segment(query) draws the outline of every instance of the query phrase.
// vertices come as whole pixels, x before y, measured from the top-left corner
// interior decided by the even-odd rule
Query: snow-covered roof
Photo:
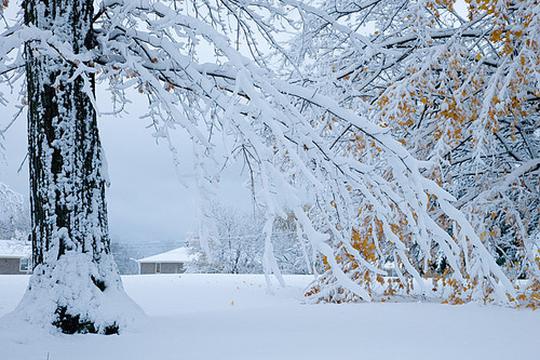
[[[0,240],[0,258],[16,258],[31,257],[31,244],[27,242],[23,241],[7,240]]]
[[[140,263],[181,263],[190,262],[196,259],[196,255],[190,253],[189,249],[186,247],[181,247],[169,251],[151,256],[137,260]]]

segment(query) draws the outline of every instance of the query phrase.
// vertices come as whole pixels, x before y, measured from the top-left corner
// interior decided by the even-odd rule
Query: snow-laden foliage
[[[372,263],[400,260],[400,246],[393,245],[392,232],[405,243],[411,266],[425,276],[438,276],[462,271],[470,283],[459,297],[451,299],[458,302],[478,296],[487,301],[492,300],[490,286],[482,285],[483,295],[471,293],[484,278],[479,274],[486,270],[469,251],[472,230],[479,236],[472,243],[483,243],[511,279],[526,278],[537,284],[539,276],[539,242],[534,238],[539,228],[540,171],[539,96],[540,64],[539,59],[540,7],[537,2],[470,1],[465,4],[453,1],[343,1],[327,1],[318,8],[303,4],[308,19],[302,35],[295,40],[293,48],[298,50],[293,56],[312,73],[303,78],[327,94],[336,94],[340,105],[364,114],[377,124],[393,134],[416,158],[423,160],[422,174],[432,179],[458,199],[455,205],[466,217],[473,229],[439,216],[446,206],[433,193],[426,205],[434,220],[452,236],[453,240],[445,245],[411,229],[412,221],[394,205],[387,206],[398,211],[391,217],[377,209],[369,197],[360,197],[356,204],[360,212],[354,243],[363,250],[372,246],[370,254]],[[400,174],[389,172],[384,159],[384,149],[369,134],[328,114],[321,114],[333,146],[367,163],[380,168],[384,179],[398,178]],[[350,256],[351,250],[344,247],[341,255],[343,267],[359,267],[360,274],[367,268]],[[454,258],[448,258],[447,244],[454,251],[461,247]],[[372,276],[361,276],[359,282],[374,283]],[[385,227],[383,216],[392,223]],[[399,268],[409,271],[405,263]]]
[[[447,72],[439,68],[449,61],[442,53],[459,56],[460,38],[473,38],[486,29],[475,29],[476,20],[450,30],[440,24],[448,15],[433,15],[442,2],[406,1],[326,2],[320,7],[292,0],[270,1],[206,0],[200,1],[106,0],[101,2],[85,35],[84,46],[74,47],[59,28],[36,26],[31,22],[12,26],[0,36],[0,76],[10,81],[27,61],[20,50],[24,43],[35,57],[44,56],[71,70],[69,80],[78,83],[95,104],[92,79],[108,83],[118,111],[122,111],[127,88],[136,88],[149,102],[148,116],[155,129],[155,135],[168,141],[178,164],[180,158],[170,139],[170,132],[179,126],[189,132],[200,160],[197,167],[200,188],[208,188],[219,173],[220,162],[214,144],[219,133],[226,136],[232,156],[244,160],[256,201],[265,208],[263,269],[283,282],[272,239],[275,219],[288,217],[285,209],[290,209],[296,220],[298,237],[324,258],[327,271],[311,292],[314,299],[380,299],[383,294],[373,292],[369,283],[378,276],[387,275],[383,265],[391,261],[402,285],[414,280],[424,295],[423,277],[436,259],[445,260],[447,276],[466,299],[513,303],[516,296],[514,286],[498,264],[481,237],[473,218],[468,219],[457,207],[465,207],[431,178],[432,171],[445,166],[440,153],[429,150],[428,156],[396,138],[400,133],[389,113],[402,110],[409,84],[431,93],[444,83],[435,78],[428,84],[419,80],[427,70],[443,77]],[[290,50],[283,45],[293,31],[302,33]],[[437,129],[422,126],[419,137],[435,136]],[[437,110],[448,106],[437,95]],[[489,113],[489,100],[478,115]],[[437,47],[438,39],[450,39]],[[487,86],[488,94],[497,85]],[[275,56],[262,56],[271,51]]]

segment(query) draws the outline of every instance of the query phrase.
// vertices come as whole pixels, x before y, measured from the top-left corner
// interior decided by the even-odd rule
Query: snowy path
[[[251,360],[326,359],[384,360],[459,359],[489,360],[504,359],[537,360],[540,341],[540,312],[518,311],[496,307],[485,307],[476,305],[450,306],[431,304],[359,304],[337,305],[301,305],[302,288],[310,281],[310,277],[298,276],[287,277],[288,288],[278,290],[274,296],[267,293],[263,277],[258,275],[162,275],[158,276],[124,276],[126,290],[148,314],[148,319],[140,327],[120,336],[79,335],[75,336],[51,335],[26,327],[17,328],[0,320],[0,360],[98,360],[183,360]],[[0,317],[11,310],[17,303],[24,290],[28,277],[0,276]]]

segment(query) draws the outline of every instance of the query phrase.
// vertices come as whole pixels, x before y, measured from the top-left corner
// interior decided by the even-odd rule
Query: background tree
[[[210,252],[206,254],[200,246],[200,242],[190,242],[192,252],[197,254],[197,258],[188,271],[193,272],[216,273],[230,273],[234,274],[245,273],[262,273],[262,265],[261,260],[264,244],[261,232],[261,220],[249,214],[240,212],[236,209],[219,205],[214,203],[208,216],[213,224],[212,229],[208,232],[209,238],[207,240]]]
[[[29,226],[28,209],[24,206],[23,197],[5,184],[0,183],[0,240],[8,240],[14,238],[24,240],[28,234]]]
[[[265,242],[265,238],[263,229],[265,221],[263,212],[249,213],[213,202],[210,212],[206,214],[208,219],[206,223],[210,228],[207,232],[209,238],[207,240],[209,251],[204,251],[201,245],[201,239],[197,236],[188,236],[187,243],[193,254],[197,254],[197,259],[190,265],[189,272],[202,273],[263,273],[263,261]],[[276,218],[272,233],[272,243],[277,264],[284,274],[304,274],[311,270],[312,262],[308,260],[308,265],[306,265],[306,255],[302,248],[302,243],[298,241],[294,216],[290,214],[286,219]]]

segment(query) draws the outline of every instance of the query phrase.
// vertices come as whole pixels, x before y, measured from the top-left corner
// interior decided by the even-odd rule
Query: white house
[[[162,273],[166,274],[177,273],[182,273],[186,271],[186,265],[196,259],[196,255],[190,253],[190,250],[186,247],[181,247],[169,251],[144,258],[137,260],[139,267],[139,274],[155,274]]]
[[[24,241],[4,240],[0,240],[0,274],[26,274],[31,272],[30,257],[31,259],[31,243]]]

